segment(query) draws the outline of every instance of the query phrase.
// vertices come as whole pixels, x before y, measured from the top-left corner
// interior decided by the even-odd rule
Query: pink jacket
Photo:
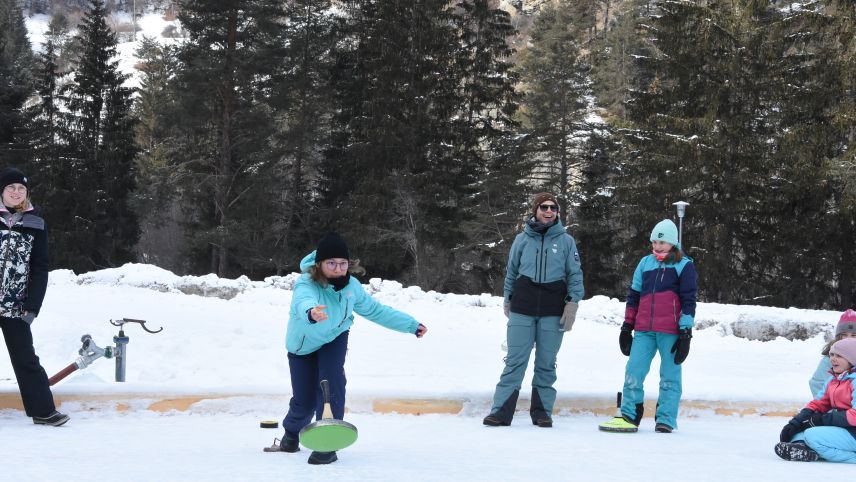
[[[845,411],[846,419],[849,425],[856,427],[856,406],[854,406],[854,380],[856,380],[856,373],[852,370],[848,373],[831,377],[825,386],[820,397],[808,403],[805,408],[821,413],[825,413],[834,410],[840,410]]]

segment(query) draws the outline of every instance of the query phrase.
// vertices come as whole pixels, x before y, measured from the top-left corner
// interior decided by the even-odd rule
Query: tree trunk
[[[232,122],[235,108],[234,87],[234,57],[236,48],[237,26],[237,10],[231,10],[229,18],[225,56],[224,76],[221,84],[222,116],[221,148],[217,170],[215,200],[217,208],[217,226],[222,229],[227,225],[227,212],[228,198],[232,176],[231,167],[232,145]],[[219,245],[215,246],[216,274],[221,277],[227,275],[228,265],[228,250],[224,239],[219,239]],[[221,235],[227,236],[229,234],[221,231]]]

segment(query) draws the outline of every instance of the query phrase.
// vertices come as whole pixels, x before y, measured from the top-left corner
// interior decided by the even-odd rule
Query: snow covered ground
[[[339,452],[339,461],[329,466],[307,465],[308,449],[294,454],[261,452],[280,431],[259,429],[256,415],[237,411],[219,414],[75,413],[68,425],[58,428],[35,426],[27,420],[4,412],[0,417],[0,453],[4,454],[3,480],[16,481],[125,481],[129,482],[172,481],[517,481],[560,480],[587,481],[724,481],[847,480],[853,466],[825,463],[791,463],[780,460],[771,450],[785,419],[758,417],[705,417],[683,420],[681,430],[668,435],[654,433],[650,422],[638,434],[610,434],[598,432],[596,425],[601,419],[586,415],[556,418],[552,430],[533,426],[521,415],[511,427],[483,427],[480,418],[436,415],[421,416],[356,414],[347,418],[360,429],[360,439],[352,446]]]
[[[113,360],[101,360],[57,385],[57,392],[156,391],[163,393],[283,394],[288,392],[288,373],[283,342],[294,275],[253,282],[245,278],[223,280],[213,277],[180,277],[153,266],[136,264],[76,276],[68,271],[52,271],[43,310],[33,326],[38,352],[47,371],[54,373],[75,359],[82,334],[90,334],[99,346],[109,345],[118,329],[107,322],[122,318],[144,319],[152,330],[163,326],[163,332],[149,335],[134,325],[128,325],[127,383],[115,385]],[[351,333],[347,366],[350,397],[460,398],[488,402],[502,366],[505,325],[501,296],[430,293],[392,281],[362,280],[379,301],[408,312],[430,328],[424,339],[394,332],[358,318]],[[804,402],[809,395],[807,381],[819,359],[825,336],[833,331],[839,312],[700,303],[690,357],[684,366],[684,399],[695,400]],[[582,301],[577,322],[566,338],[558,358],[559,398],[612,397],[620,389],[626,360],[618,350],[617,337],[624,310],[623,301],[597,296]],[[775,328],[786,334],[817,332],[805,341],[777,337],[770,341],[751,340],[742,336],[762,335]],[[10,385],[11,368],[0,353],[0,388]],[[656,376],[646,386],[649,391],[656,389]],[[658,371],[656,359],[652,372]]]
[[[340,454],[340,462],[324,469],[306,465],[307,450],[297,454],[265,454],[260,450],[282,431],[259,429],[259,420],[282,419],[291,393],[283,340],[294,275],[254,282],[247,279],[223,280],[213,277],[181,277],[147,264],[76,275],[67,271],[52,271],[45,305],[33,326],[36,348],[50,376],[76,359],[81,335],[90,334],[99,346],[111,345],[117,329],[107,321],[125,318],[144,319],[158,334],[146,334],[137,326],[128,324],[127,382],[114,382],[114,360],[100,359],[84,370],[77,371],[53,388],[72,420],[62,428],[34,426],[19,410],[0,410],[0,451],[16,462],[4,467],[4,480],[85,480],[113,475],[129,481],[172,480],[313,480],[332,476],[339,480],[529,480],[540,478],[587,480],[649,480],[656,476],[671,478],[783,480],[828,473],[830,464],[800,464],[780,462],[771,449],[786,418],[759,416],[720,416],[709,410],[685,410],[679,419],[680,429],[671,435],[655,434],[649,418],[636,435],[598,433],[596,424],[606,417],[568,410],[592,398],[612,399],[621,386],[625,359],[618,350],[617,337],[624,303],[598,295],[582,301],[577,324],[565,339],[558,361],[559,412],[552,430],[531,426],[526,413],[519,413],[512,427],[490,428],[481,425],[502,366],[505,325],[500,296],[429,293],[391,281],[362,280],[378,300],[412,314],[430,330],[423,339],[386,330],[359,317],[351,331],[348,359],[348,420],[360,428],[360,441]],[[816,366],[825,336],[833,330],[839,312],[699,303],[691,353],[684,365],[684,400],[726,403],[775,404],[796,410],[810,398],[807,381]],[[408,399],[451,399],[465,402],[459,415],[392,415],[373,412],[371,401],[385,397]],[[154,412],[143,401],[132,402],[129,411],[87,400],[123,399],[152,393],[162,397],[192,395],[227,398],[204,400],[184,411]],[[0,355],[0,395],[11,396],[18,392],[5,350]],[[648,399],[656,398],[657,360],[645,385]],[[806,340],[779,338],[761,342],[778,331],[792,338],[815,333]],[[531,368],[523,387],[523,398],[528,398]]]

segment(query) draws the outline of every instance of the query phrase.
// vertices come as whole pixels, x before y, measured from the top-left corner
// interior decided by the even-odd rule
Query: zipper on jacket
[[[543,282],[546,282],[546,278],[548,262],[548,255],[549,247],[545,247],[547,248],[543,248],[542,274],[542,278]],[[542,246],[546,238],[546,232],[545,235],[542,239]]]
[[[654,282],[652,287],[651,306],[651,310],[649,328],[650,331],[653,331],[653,324],[655,313],[655,298],[657,283],[657,276],[655,271],[655,275]],[[660,279],[660,283],[664,280],[665,266],[661,261],[659,265],[663,266]]]
[[[348,308],[347,304],[347,300],[346,298],[345,304],[345,308],[344,312],[343,317],[340,322],[337,326],[337,328],[341,327],[347,319]],[[341,306],[342,302],[342,295],[341,291],[337,293],[339,297],[339,303]]]
[[[672,303],[673,305],[673,314],[675,323],[678,324],[679,322],[679,320],[676,308],[676,303],[674,299]],[[678,327],[679,329],[681,328],[679,327]]]

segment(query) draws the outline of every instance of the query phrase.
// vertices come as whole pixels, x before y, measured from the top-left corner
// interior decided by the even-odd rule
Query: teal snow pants
[[[556,380],[556,358],[561,345],[564,333],[561,329],[560,316],[535,317],[511,312],[507,323],[507,356],[505,360],[505,367],[496,388],[491,413],[497,412],[515,391],[520,390],[532,350],[535,349],[534,375],[532,383],[533,389],[537,391],[546,413],[551,414],[555,403],[556,391],[553,386]]]
[[[793,437],[792,442],[802,440],[811,448],[816,451],[823,460],[834,462],[856,464],[856,438],[848,431],[842,427],[828,426],[821,426],[809,428],[803,432],[799,433]]]
[[[656,423],[663,423],[673,428],[677,428],[677,417],[682,390],[681,366],[674,363],[674,354],[670,351],[679,335],[645,331],[636,331],[634,336],[630,355],[626,366],[621,413],[632,420],[636,418],[636,405],[644,402],[644,392],[643,385],[654,356],[658,351],[660,355],[660,372],[659,393],[655,418]]]

